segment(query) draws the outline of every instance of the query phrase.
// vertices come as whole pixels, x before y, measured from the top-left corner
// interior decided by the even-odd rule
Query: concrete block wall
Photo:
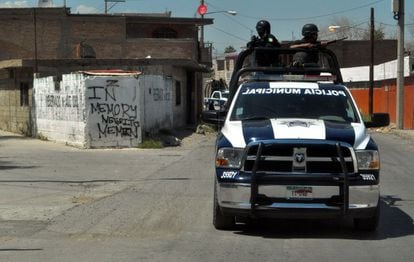
[[[20,106],[20,89],[4,89],[0,88],[0,129],[20,134],[30,135],[30,121],[29,117],[30,113],[30,107],[26,106]]]
[[[124,147],[137,147],[142,141],[142,132],[156,132],[160,129],[172,129],[174,125],[174,111],[180,116],[185,114],[185,102],[175,107],[175,97],[173,84],[174,78],[158,75],[124,76],[101,76],[87,75],[80,73],[62,75],[62,81],[58,81],[55,77],[36,78],[34,82],[34,95],[33,120],[35,132],[38,136],[76,146],[89,148]],[[182,102],[186,92],[181,92]],[[181,119],[178,123],[186,122]]]
[[[141,89],[138,78],[131,76],[88,76],[85,80],[85,103],[87,123],[86,126],[86,147],[90,148],[109,147],[137,147],[142,141],[142,124],[141,120],[142,110]]]
[[[172,94],[172,85],[173,79],[170,77],[149,75],[145,75],[140,77],[140,84],[143,88],[143,97],[144,105],[143,109],[144,111],[144,128],[145,132],[156,132],[160,129],[171,129],[173,126]]]
[[[27,72],[22,72],[19,70],[15,70],[13,74],[19,77],[19,81],[11,78],[11,73],[7,70],[1,70],[0,75],[0,129],[16,133],[27,135],[31,135],[31,120],[30,116],[31,112],[31,103],[32,89],[30,88],[31,84],[26,78]],[[29,84],[28,95],[28,104],[21,105],[21,98],[20,83],[23,82]]]
[[[62,75],[62,81],[56,81],[55,77],[38,78],[34,79],[34,99],[33,114],[34,132],[37,136],[49,139],[55,141],[64,142],[75,146],[86,147],[86,122],[87,120],[85,112],[85,77],[81,74]]]

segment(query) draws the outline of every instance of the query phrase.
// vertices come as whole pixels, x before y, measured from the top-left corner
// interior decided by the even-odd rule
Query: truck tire
[[[218,203],[217,192],[216,186],[217,187],[216,183],[215,181],[214,191],[214,195],[213,216],[213,224],[216,229],[221,230],[227,230],[232,229],[235,225],[235,217],[233,216],[227,216],[223,214]]]
[[[372,217],[364,218],[355,218],[354,221],[354,227],[359,230],[362,231],[375,231],[377,228],[379,223],[380,213],[380,203],[378,202],[374,215]]]

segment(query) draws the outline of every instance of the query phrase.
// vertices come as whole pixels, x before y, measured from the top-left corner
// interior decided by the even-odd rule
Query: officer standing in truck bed
[[[326,42],[322,42],[318,41],[318,31],[319,33],[318,27],[314,24],[305,24],[302,29],[302,33],[303,37],[301,40],[294,41],[290,46],[290,48],[313,49],[320,47],[326,47]],[[304,64],[317,64],[319,59],[319,55],[317,49],[312,51],[304,52],[297,52],[294,56],[293,61],[294,59],[294,65],[298,66],[302,66]]]

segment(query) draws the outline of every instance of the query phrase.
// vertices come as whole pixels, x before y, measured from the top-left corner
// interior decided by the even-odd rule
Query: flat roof
[[[156,65],[166,66],[181,67],[195,71],[204,72],[209,72],[209,68],[205,65],[195,62],[197,61],[186,59],[161,59],[151,58],[129,59],[101,59],[86,58],[82,59],[37,59],[39,60],[31,59],[22,59],[0,60],[0,69],[12,68],[33,67],[37,66],[42,67],[54,67],[65,66],[80,67],[78,69],[94,67],[112,67],[112,68],[124,66],[158,66]]]

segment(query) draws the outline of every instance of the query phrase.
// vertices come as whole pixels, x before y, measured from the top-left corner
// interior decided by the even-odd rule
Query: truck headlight
[[[240,168],[241,164],[241,161],[244,153],[244,149],[238,148],[220,148],[217,153],[216,158],[216,167],[233,168]]]
[[[357,161],[359,170],[378,170],[380,167],[380,160],[378,151],[374,150],[361,150],[355,152],[356,154]]]

